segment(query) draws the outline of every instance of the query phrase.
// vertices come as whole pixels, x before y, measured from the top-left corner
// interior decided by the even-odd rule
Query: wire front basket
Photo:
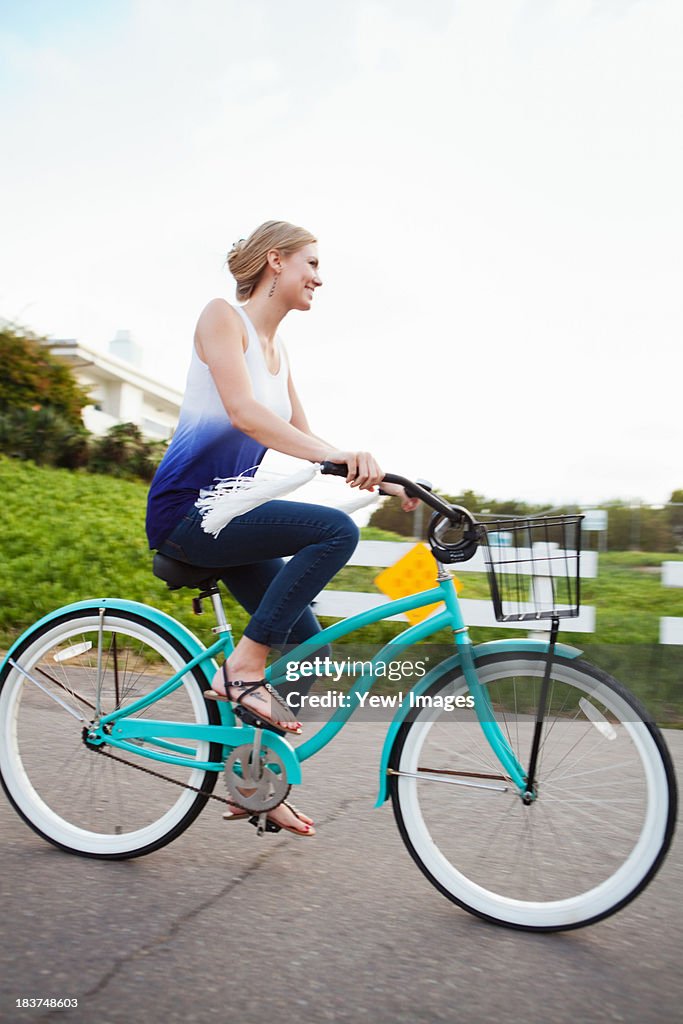
[[[580,600],[579,570],[582,515],[560,515],[480,523],[481,539],[496,619],[503,622],[575,617],[579,614]]]

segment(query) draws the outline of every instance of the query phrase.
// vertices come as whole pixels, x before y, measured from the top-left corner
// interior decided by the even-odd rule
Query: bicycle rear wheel
[[[606,917],[633,899],[654,876],[672,839],[676,812],[676,789],[672,764],[661,734],[634,697],[611,677],[582,661],[557,658],[553,663],[537,773],[537,799],[525,806],[511,781],[501,781],[502,770],[472,712],[449,710],[446,698],[467,692],[461,671],[437,681],[427,695],[433,707],[423,707],[399,730],[390,759],[390,790],[398,826],[409,851],[426,876],[446,896],[466,910],[496,923],[527,930],[552,931],[581,927]],[[487,688],[496,719],[524,768],[528,766],[538,695],[546,664],[545,654],[488,656],[477,663],[478,678]]]
[[[80,855],[109,859],[122,859],[142,855],[162,847],[183,832],[200,813],[216,783],[216,773],[193,766],[193,761],[220,760],[221,746],[205,742],[180,741],[188,756],[188,765],[161,764],[143,756],[105,746],[99,750],[85,745],[85,727],[53,698],[58,698],[81,712],[89,723],[94,718],[99,664],[102,715],[140,699],[178,671],[191,657],[179,640],[138,614],[107,611],[101,627],[97,609],[68,613],[29,634],[13,660],[43,686],[43,691],[8,663],[0,680],[0,774],[4,788],[15,809],[36,832],[58,847]],[[142,717],[197,723],[219,722],[218,708],[202,699],[208,683],[200,669],[194,668],[173,693],[138,714]],[[177,783],[154,777],[139,768],[153,769]],[[108,751],[125,760],[125,764],[107,757]]]

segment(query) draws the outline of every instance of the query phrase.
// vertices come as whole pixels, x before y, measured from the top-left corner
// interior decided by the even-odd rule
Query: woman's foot
[[[312,836],[317,833],[313,825],[313,819],[284,802],[266,814],[268,819],[286,831],[303,836]],[[245,810],[237,804],[228,803],[229,811],[222,816],[227,820],[232,821],[247,819],[253,816],[255,812]]]
[[[229,810],[223,814],[223,819],[230,821],[235,821],[250,818],[254,813],[246,810],[239,805],[229,801],[227,805]]]
[[[312,836],[316,834],[316,830],[313,826],[313,819],[309,817],[302,812],[286,802],[283,802],[267,814],[268,819],[291,833],[306,836]]]
[[[301,726],[288,706],[277,694],[275,690],[266,684],[250,689],[256,683],[261,682],[261,679],[229,679],[227,661],[213,679],[211,688],[216,694],[242,706],[285,731],[297,734],[301,734]]]

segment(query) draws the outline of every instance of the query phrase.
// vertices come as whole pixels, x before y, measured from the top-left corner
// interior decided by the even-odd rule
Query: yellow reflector
[[[376,586],[391,599],[398,599],[434,587],[436,583],[437,563],[426,544],[418,543],[392,566],[381,572],[374,580]],[[440,607],[441,601],[405,612],[408,621],[413,625],[422,621]],[[460,589],[459,581],[456,581],[456,590]]]

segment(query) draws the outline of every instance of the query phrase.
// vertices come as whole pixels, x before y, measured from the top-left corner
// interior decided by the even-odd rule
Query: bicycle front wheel
[[[660,865],[673,835],[676,811],[676,786],[671,760],[660,733],[636,700],[615,680],[583,661],[556,658],[553,662],[536,776],[536,798],[526,806],[512,782],[506,778],[473,713],[452,709],[453,698],[468,691],[460,670],[434,683],[422,707],[400,728],[390,757],[390,790],[399,830],[413,858],[430,881],[452,901],[482,918],[515,928],[544,931],[570,929],[596,922],[621,908],[643,890]],[[495,718],[524,769],[528,766],[539,693],[546,665],[544,654],[494,655],[476,663],[480,682],[487,688]]]
[[[136,753],[87,746],[85,726],[95,717],[98,687],[102,715],[135,702],[171,677],[191,659],[179,640],[141,615],[107,611],[101,624],[97,609],[67,613],[30,634],[13,657],[19,669],[7,664],[0,680],[0,774],[4,788],[15,809],[36,832],[55,845],[79,855],[118,860],[145,854],[164,846],[187,828],[203,808],[216,782],[216,773],[193,766],[194,761],[220,760],[221,747],[215,743],[179,741],[183,751],[159,743],[154,749],[188,757],[187,765],[162,764]],[[174,692],[138,714],[142,717],[203,724],[219,721],[218,709],[202,698],[208,683],[200,669],[193,669]],[[64,708],[63,703],[80,712],[87,722],[80,721]],[[140,769],[151,769],[166,777],[161,779]],[[126,762],[107,757],[110,752]],[[28,673],[40,687],[18,670]]]

